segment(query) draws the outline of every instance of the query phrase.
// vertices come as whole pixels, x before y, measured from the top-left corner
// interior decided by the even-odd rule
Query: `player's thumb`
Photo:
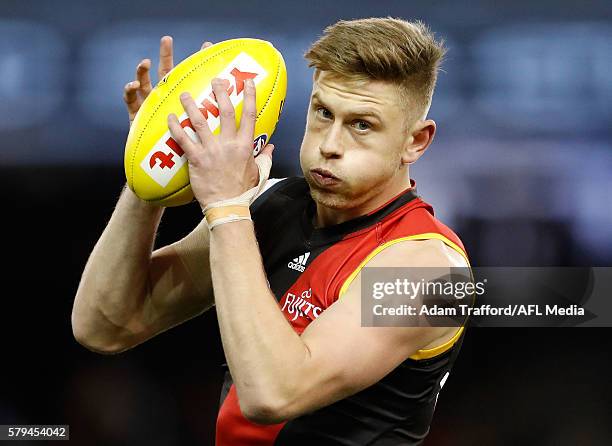
[[[262,150],[260,155],[267,155],[271,160],[272,158],[272,154],[274,150],[275,146],[272,144],[267,144]]]

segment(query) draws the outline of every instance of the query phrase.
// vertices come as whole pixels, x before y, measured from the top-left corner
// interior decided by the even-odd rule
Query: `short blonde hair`
[[[437,41],[434,35],[425,24],[420,21],[411,22],[395,18],[369,18],[346,21],[342,20],[326,28],[323,35],[312,45],[305,54],[310,66],[323,71],[328,71],[351,80],[378,80],[392,82],[398,86],[405,104],[420,116],[425,114],[430,106],[440,66],[447,50],[444,46],[444,40]]]

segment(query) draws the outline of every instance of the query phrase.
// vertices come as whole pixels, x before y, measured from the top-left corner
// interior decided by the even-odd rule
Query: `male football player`
[[[92,350],[109,353],[124,351],[215,306],[228,368],[217,422],[216,445],[420,445],[429,430],[437,397],[459,351],[464,332],[462,327],[366,327],[361,324],[361,275],[364,267],[468,267],[467,255],[459,238],[433,215],[432,208],[418,196],[408,168],[422,156],[433,140],[437,124],[427,117],[444,48],[424,24],[386,17],[336,22],[305,54],[315,73],[299,160],[304,176],[270,180],[252,203],[243,196],[267,178],[268,171],[252,157],[256,91],[252,82],[246,82],[241,126],[236,129],[234,109],[220,80],[212,81],[221,116],[221,132],[214,136],[192,98],[184,93],[180,99],[201,142],[191,141],[173,114],[168,119],[169,129],[188,159],[191,187],[206,218],[184,239],[152,251],[156,230],[165,209],[140,200],[126,187],[108,224],[87,262],[75,300],[72,321],[75,338]],[[131,118],[150,89],[149,60],[144,60],[137,69],[137,80],[127,85],[125,98]],[[171,39],[161,39],[160,77],[172,67]],[[259,157],[272,157],[273,146],[268,145]]]

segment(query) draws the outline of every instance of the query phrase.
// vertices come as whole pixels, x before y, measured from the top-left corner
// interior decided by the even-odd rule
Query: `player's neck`
[[[397,182],[389,183],[381,193],[375,195],[360,205],[349,209],[335,209],[324,206],[320,203],[316,203],[316,213],[313,217],[313,224],[315,228],[320,228],[342,223],[349,220],[365,215],[379,208],[404,191],[412,186],[409,176],[406,175],[399,178]]]

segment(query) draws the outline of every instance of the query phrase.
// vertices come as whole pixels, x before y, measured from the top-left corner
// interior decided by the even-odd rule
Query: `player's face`
[[[377,195],[401,175],[407,175],[402,166],[402,154],[409,137],[405,110],[399,105],[398,90],[393,84],[380,81],[368,81],[356,82],[334,76],[322,70],[315,78],[307,118],[307,124],[300,152],[300,161],[304,176],[309,185],[313,199],[321,205],[335,209],[349,209],[358,207]],[[324,173],[330,174],[337,178],[331,178]],[[319,168],[328,172],[317,172]]]

